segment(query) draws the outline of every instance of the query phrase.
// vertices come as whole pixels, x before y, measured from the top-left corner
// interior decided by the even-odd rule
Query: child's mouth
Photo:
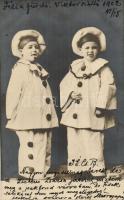
[[[30,56],[37,56],[37,54],[33,54]]]
[[[88,56],[93,57],[95,55],[91,54],[88,54]]]
[[[90,58],[94,58],[94,55],[92,54],[88,54],[89,59]]]

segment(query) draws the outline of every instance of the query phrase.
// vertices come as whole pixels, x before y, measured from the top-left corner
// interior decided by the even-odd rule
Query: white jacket
[[[89,128],[93,130],[103,130],[115,126],[115,120],[113,114],[109,112],[109,113],[100,118],[96,117],[95,112],[96,108],[99,108],[110,111],[111,110],[116,109],[116,88],[114,79],[113,74],[111,70],[108,66],[108,61],[99,57],[98,59],[88,65],[85,64],[83,59],[79,59],[74,61],[71,65],[71,67],[69,71],[63,79],[60,84],[60,99],[62,111],[64,111],[62,114],[61,124],[72,127],[77,128]],[[82,99],[80,102],[70,101],[69,98],[72,91],[82,94]]]
[[[53,103],[53,101],[51,91],[48,83],[46,77],[47,79],[48,74],[42,66],[38,64],[31,64],[30,62],[20,59],[15,65],[12,71],[11,77],[9,83],[7,91],[6,100],[6,113],[8,121],[8,122],[6,127],[12,129],[16,130],[37,129],[41,129],[52,128],[58,126],[58,121],[55,109]]]

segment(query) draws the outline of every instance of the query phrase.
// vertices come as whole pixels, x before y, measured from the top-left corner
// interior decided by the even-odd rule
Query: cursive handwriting
[[[60,199],[72,200],[77,199],[90,199],[90,200],[94,199],[99,200],[97,199],[118,200],[123,200],[124,192],[123,181],[114,179],[110,180],[106,178],[102,180],[81,180],[83,181],[77,180],[77,182],[76,182],[72,180],[66,180],[63,182],[59,182],[59,180],[55,182],[47,182],[46,180],[42,180],[41,179],[39,183],[30,184],[32,183],[18,184],[16,180],[8,183],[5,182],[3,188],[2,192],[3,200],[9,199],[13,200],[18,199],[23,200],[21,199],[28,200],[38,200],[51,199],[49,200],[55,199],[59,200]]]
[[[42,173],[34,171],[32,173],[26,169],[25,169],[20,173],[24,176],[25,175],[29,175],[29,178],[16,180],[8,182],[4,182],[3,191],[2,189],[3,195],[3,200],[11,199],[12,200],[17,200],[15,199],[24,200],[41,200],[48,199],[52,200],[57,199],[57,200],[61,199],[72,200],[77,199],[75,200],[85,199],[92,200],[92,199],[96,200],[100,199],[115,200],[123,200],[124,192],[124,183],[122,179],[120,178],[108,176],[103,177],[98,179],[94,177],[90,178],[86,177],[84,179],[84,173],[79,171],[80,172],[72,172],[68,170],[63,170],[55,171],[54,173],[50,173],[50,172],[43,178],[45,179],[39,179],[37,180],[35,176],[37,174],[42,176]],[[91,164],[90,167],[91,171],[90,172],[96,168],[97,164],[97,160],[92,158],[90,163],[86,159],[81,162],[81,160],[79,159],[72,159],[71,166],[74,165],[75,167],[80,164],[86,166],[90,164]],[[118,168],[114,167],[111,171],[111,172],[118,173],[116,174],[123,172]]]
[[[112,18],[117,18],[121,15],[122,11],[122,1],[120,0],[49,0],[29,0],[23,1],[25,0],[20,1],[16,0],[4,0],[3,3],[3,9],[4,11],[13,10],[22,10],[28,14],[32,11],[30,10],[38,9],[47,8],[45,9],[56,8],[54,9],[61,8],[76,8],[80,7],[81,9],[87,7],[91,8],[95,8],[95,7],[100,9],[103,10],[106,15]]]

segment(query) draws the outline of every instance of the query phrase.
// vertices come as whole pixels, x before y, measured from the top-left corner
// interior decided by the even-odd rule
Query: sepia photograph
[[[1,106],[1,129],[0,133],[1,143],[1,200],[27,199],[31,200],[54,199],[70,199],[109,200],[124,200],[124,86],[124,56],[124,0],[47,0],[0,0],[0,18],[1,22],[0,31],[0,54],[1,76],[0,80]]]

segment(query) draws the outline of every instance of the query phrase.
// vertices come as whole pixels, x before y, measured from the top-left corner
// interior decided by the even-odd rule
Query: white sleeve
[[[105,67],[101,69],[100,74],[100,88],[97,100],[96,107],[104,109],[109,109],[109,105],[111,108],[111,102],[116,101],[116,87],[114,79],[113,74],[110,68],[105,66]],[[113,110],[115,106],[116,107],[115,105],[113,108]]]
[[[7,119],[11,119],[12,114],[13,112],[16,108],[18,104],[21,93],[22,88],[23,76],[22,69],[20,67],[16,66],[12,71],[10,79],[7,90],[6,99],[6,113]]]
[[[60,84],[60,101],[61,111],[64,112],[65,112],[67,108],[71,105],[72,101],[72,98],[71,100],[70,96],[73,91],[72,80],[72,76],[70,72],[67,73],[67,74],[63,79]]]

